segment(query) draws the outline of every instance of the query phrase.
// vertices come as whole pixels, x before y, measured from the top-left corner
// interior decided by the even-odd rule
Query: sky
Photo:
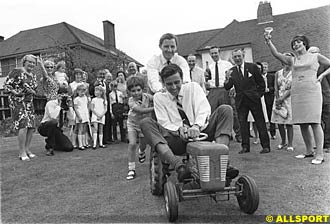
[[[54,24],[62,22],[66,22],[78,28],[90,33],[103,39],[103,26],[102,21],[108,20],[115,24],[116,47],[143,64],[145,64],[152,55],[160,53],[158,42],[161,35],[165,33],[181,34],[211,29],[223,28],[233,20],[243,21],[252,19],[256,19],[259,0],[198,0],[168,0],[164,1],[156,0],[85,0],[81,1],[75,0],[57,0],[53,1],[37,0],[0,0],[1,4],[0,23],[0,36],[4,36],[6,40],[20,31]],[[274,15],[303,10],[322,6],[329,5],[329,0],[315,0],[311,1],[297,0],[272,0],[271,3]]]

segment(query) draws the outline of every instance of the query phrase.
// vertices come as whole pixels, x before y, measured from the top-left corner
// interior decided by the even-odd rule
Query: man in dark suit
[[[242,139],[242,150],[238,153],[246,153],[250,151],[249,129],[249,125],[247,119],[250,110],[255,120],[256,125],[260,135],[261,144],[263,148],[260,153],[270,153],[270,144],[265,121],[262,109],[261,101],[260,97],[264,94],[265,88],[265,83],[263,78],[259,69],[256,64],[250,63],[244,63],[244,53],[242,49],[235,49],[232,53],[232,58],[236,65],[230,69],[226,74],[226,78],[224,83],[224,87],[228,90],[234,86],[236,91],[236,95],[235,99],[237,108],[241,131]]]
[[[269,74],[268,71],[268,63],[266,62],[262,62],[263,69],[263,73],[262,75],[264,78],[266,84],[264,97],[266,106],[267,114],[269,121],[269,131],[272,139],[276,139],[276,133],[275,124],[271,122],[272,111],[273,107],[274,99],[274,93],[275,87],[274,89],[275,82],[275,78],[274,74]]]

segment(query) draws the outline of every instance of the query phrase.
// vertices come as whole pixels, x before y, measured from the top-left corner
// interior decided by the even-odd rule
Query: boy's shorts
[[[138,137],[143,138],[144,136],[141,130],[139,125],[134,124],[131,122],[127,121],[127,131],[130,132],[136,132]]]

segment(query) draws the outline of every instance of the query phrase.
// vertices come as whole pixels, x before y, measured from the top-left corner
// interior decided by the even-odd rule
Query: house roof
[[[213,29],[211,30],[201,31],[177,35],[179,44],[178,45],[178,51],[181,55],[186,56],[190,54],[196,53],[196,47],[198,47],[203,43],[204,43],[216,34],[222,30],[223,29]]]
[[[115,56],[122,55],[126,56],[128,60],[133,61],[140,65],[143,65],[138,62],[123,52],[119,50],[112,46],[109,50],[104,47],[104,42],[102,39],[95,36],[89,33],[77,28],[65,22],[57,24],[21,31],[15,35],[9,38],[4,41],[0,42],[0,58],[6,58],[27,53],[38,52],[50,48],[58,46],[59,44],[66,45],[72,45],[79,44],[87,46],[104,52],[108,51]]]
[[[311,46],[317,46],[321,49],[321,53],[330,58],[330,5],[325,6],[301,11],[300,11],[277,15],[273,15],[273,22],[258,25],[258,20],[256,19],[239,22],[235,20],[233,21],[214,35],[209,38],[206,42],[200,42],[196,41],[189,45],[180,40],[180,45],[189,46],[189,51],[193,48],[192,44],[196,45],[193,51],[197,52],[202,51],[207,49],[207,46],[215,45],[220,47],[233,47],[237,45],[249,44],[252,48],[253,56],[253,61],[267,61],[269,64],[270,71],[275,71],[281,68],[280,62],[272,56],[267,46],[265,45],[263,36],[264,28],[270,26],[274,28],[272,35],[273,42],[280,52],[291,51],[290,42],[293,36],[300,34],[306,35],[310,40]],[[179,53],[183,55],[188,51],[185,49],[179,48]],[[195,40],[194,33],[190,33],[189,40]],[[180,36],[184,36],[187,34],[182,34]]]

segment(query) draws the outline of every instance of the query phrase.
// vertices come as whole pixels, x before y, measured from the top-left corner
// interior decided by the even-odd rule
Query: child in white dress
[[[97,136],[99,133],[99,146],[104,149],[103,140],[103,127],[105,123],[105,115],[107,111],[107,101],[105,97],[105,90],[100,86],[96,86],[94,90],[95,97],[92,99],[91,104],[91,108],[92,114],[91,121],[93,128],[93,145],[92,149],[96,149],[97,141]]]
[[[77,87],[74,100],[74,107],[76,114],[76,127],[78,130],[78,142],[79,148],[80,150],[84,150],[88,145],[86,142],[86,133],[89,122],[89,109],[88,107],[89,103],[86,94],[87,89],[86,89],[85,85],[82,84]]]

